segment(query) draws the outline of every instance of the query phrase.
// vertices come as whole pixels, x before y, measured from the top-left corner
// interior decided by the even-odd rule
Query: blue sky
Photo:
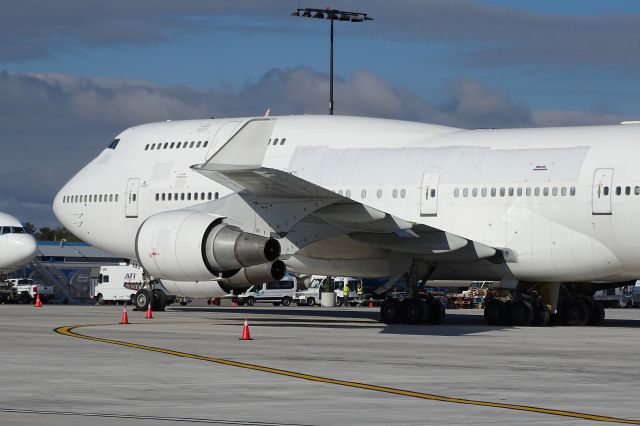
[[[0,209],[37,223],[56,224],[49,205],[58,188],[120,130],[140,122],[179,118],[260,114],[269,106],[274,114],[327,112],[328,21],[292,17],[289,13],[298,7],[331,7],[368,12],[375,20],[364,24],[336,23],[336,113],[416,120],[471,128],[564,125],[614,124],[623,119],[640,118],[640,56],[636,51],[640,36],[640,2],[636,0],[541,0],[519,1],[495,0],[308,1],[270,0],[111,0],[105,3],[94,0],[0,0],[0,113],[0,147],[11,147],[0,161]]]

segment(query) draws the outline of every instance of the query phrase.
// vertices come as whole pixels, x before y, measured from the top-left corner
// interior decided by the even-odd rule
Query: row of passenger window
[[[74,203],[111,202],[118,202],[118,194],[91,194],[89,195],[81,195],[63,196],[63,203]]]
[[[615,194],[619,196],[622,195],[623,191],[623,187],[618,185],[615,189]],[[624,189],[624,195],[631,195],[631,186],[625,186]],[[609,186],[605,186],[601,189],[603,190],[603,195],[607,196],[610,192]],[[640,195],[640,186],[635,186],[633,191],[635,195]]]
[[[399,195],[401,199],[406,197],[406,189],[398,189],[394,188],[391,192],[392,198],[398,198]],[[350,198],[352,193],[351,189],[344,190],[340,189],[338,190],[333,190],[338,194]],[[360,195],[361,198],[364,199],[367,197],[367,190],[362,188]],[[377,198],[383,198],[383,190],[379,188],[376,192]]]
[[[199,200],[203,201],[207,200],[218,199],[220,194],[217,192],[214,193],[210,192],[207,193],[203,192],[192,192],[194,193],[189,192],[185,193],[183,192],[179,193],[175,192],[176,193],[155,193],[155,201],[189,201],[193,200],[197,201]]]
[[[280,144],[280,145],[284,145],[286,141],[286,138],[278,139],[280,138],[277,138],[273,139],[273,143],[272,144],[272,139],[269,139],[268,144],[269,145],[273,144],[274,146]]]
[[[541,194],[544,196],[568,196],[576,196],[576,188],[572,186],[568,188],[569,187],[528,187],[524,188],[520,187],[515,188],[513,187],[504,188],[506,187],[495,188],[497,187],[488,188],[484,187],[480,188],[454,188],[453,194],[456,198],[462,195],[462,197],[479,197],[477,196],[487,197],[489,193],[491,197],[495,197],[499,195],[501,197],[510,196],[522,196],[523,194],[527,196],[540,196]]]
[[[170,142],[160,143],[146,144],[144,150],[176,149],[184,148],[203,148],[208,146],[208,141],[191,141],[191,142],[188,141],[184,142]]]

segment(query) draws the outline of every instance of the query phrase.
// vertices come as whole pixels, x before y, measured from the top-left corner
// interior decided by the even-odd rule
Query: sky
[[[290,16],[299,7],[330,8],[367,13],[374,21],[335,24],[335,113],[419,121],[467,128],[490,127],[527,127],[614,124],[624,120],[640,119],[640,1],[634,0],[334,0],[108,0],[0,0],[0,139],[0,209],[39,226],[58,226],[50,204],[63,184],[125,128],[142,123],[172,119],[261,115],[269,107],[274,115],[328,113],[329,21]]]

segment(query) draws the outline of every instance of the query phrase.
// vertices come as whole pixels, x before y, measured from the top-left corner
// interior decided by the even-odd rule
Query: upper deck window
[[[114,139],[112,143],[107,147],[110,149],[116,149],[116,148],[120,141],[120,139]]]

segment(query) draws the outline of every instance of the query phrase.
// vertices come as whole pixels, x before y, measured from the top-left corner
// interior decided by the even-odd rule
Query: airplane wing
[[[413,223],[342,196],[313,183],[281,170],[262,166],[275,122],[269,118],[258,118],[247,121],[206,163],[192,166],[193,170],[236,191],[240,197],[253,200],[253,204],[283,200],[294,201],[298,203],[308,201],[310,208],[303,209],[307,213],[288,223],[291,228],[302,221],[329,224],[342,229],[354,240],[376,247],[421,258],[463,262],[489,258],[499,253],[496,249],[424,224]],[[253,209],[258,215],[265,216],[257,207]]]

